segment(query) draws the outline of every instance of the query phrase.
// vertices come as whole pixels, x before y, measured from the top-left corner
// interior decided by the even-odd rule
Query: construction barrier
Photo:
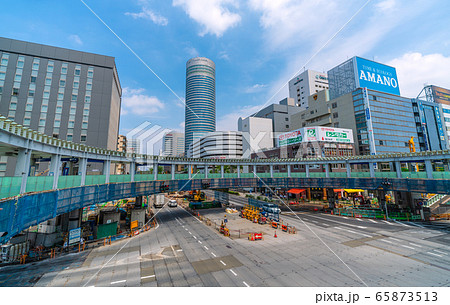
[[[282,225],[281,228],[283,232],[287,232],[288,230],[288,229],[287,225]]]
[[[248,240],[253,241],[259,240],[263,240],[263,233],[250,233],[248,239]]]
[[[274,221],[273,220],[271,224],[272,228],[273,228],[277,229],[278,227],[278,223]]]
[[[297,232],[295,227],[288,227],[288,233],[291,234],[296,234]]]

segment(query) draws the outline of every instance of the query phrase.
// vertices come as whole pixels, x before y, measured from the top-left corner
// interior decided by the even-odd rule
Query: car
[[[169,199],[168,206],[171,207],[177,207],[177,201],[173,199],[171,199],[170,201]]]

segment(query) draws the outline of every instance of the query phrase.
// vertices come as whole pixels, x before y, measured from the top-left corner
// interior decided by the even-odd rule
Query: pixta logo
[[[162,140],[165,134],[166,134],[172,130],[162,127],[162,126],[145,121],[145,122],[134,128],[126,134],[127,140],[127,152],[131,153],[153,155],[159,155],[162,148]]]

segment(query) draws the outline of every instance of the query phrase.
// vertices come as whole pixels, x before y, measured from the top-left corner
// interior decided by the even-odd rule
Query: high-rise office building
[[[334,99],[345,94],[352,92],[358,88],[366,88],[370,90],[373,90],[395,95],[400,95],[399,85],[395,68],[356,56],[327,71],[330,95],[330,99]]]
[[[289,97],[294,99],[297,106],[303,109],[308,108],[308,97],[318,92],[323,90],[328,89],[328,78],[326,73],[321,73],[316,71],[310,70],[306,70],[294,78],[289,81]]]
[[[201,57],[197,57],[189,60],[186,65],[186,97],[185,120],[185,153],[188,154],[189,148],[193,144],[194,140],[199,138],[209,132],[214,132],[216,128],[215,97],[215,65],[213,61],[207,58]]]
[[[106,56],[50,46],[4,38],[0,38],[0,113],[21,125],[58,138],[97,147],[116,150],[118,133],[121,101],[121,88],[115,64],[114,57]],[[15,164],[8,163],[8,174]]]
[[[184,153],[184,133],[173,131],[166,133],[163,137],[163,145],[162,152],[163,156],[175,156],[173,157],[182,156]]]

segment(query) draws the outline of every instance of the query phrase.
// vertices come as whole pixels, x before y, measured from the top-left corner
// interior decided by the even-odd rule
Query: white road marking
[[[186,231],[189,231],[187,230],[189,229],[185,228]]]
[[[319,222],[312,220],[311,219],[312,222],[317,223]]]
[[[437,250],[434,249],[433,251],[446,255],[448,253],[444,252]]]
[[[230,272],[234,274],[233,275],[237,276],[237,274],[231,269],[230,268]]]
[[[373,223],[378,223],[374,220],[370,219],[367,220]]]
[[[189,231],[188,233],[192,235],[193,234]]]
[[[326,221],[330,221],[335,222],[341,225],[351,226],[352,227],[356,227],[361,229],[365,229],[368,227],[361,226],[350,224],[345,223],[341,221],[337,221],[329,219]],[[311,217],[320,218],[322,221],[321,217],[316,216],[312,215],[308,215]]]
[[[211,253],[215,258],[216,256],[212,251]]]
[[[391,239],[399,242],[401,240],[391,237],[390,236]]]
[[[405,224],[401,222],[395,221],[395,223],[396,223],[403,226],[410,227],[410,226]]]
[[[94,286],[88,286],[88,288],[91,287],[96,287]]]
[[[205,246],[203,247],[207,250],[209,250],[207,246]]]
[[[403,245],[401,245],[402,247],[410,249],[416,249],[414,248],[409,246]]]
[[[389,241],[384,239],[380,239],[381,241],[392,244],[393,243]]]
[[[114,284],[126,282],[126,280],[118,280],[120,281],[115,281],[110,283],[111,285]]]
[[[410,242],[409,244],[417,247],[423,247],[421,245],[415,244]]]
[[[225,264],[221,259],[220,262],[225,266],[226,266],[226,262]]]
[[[358,218],[356,218],[356,220],[360,221],[364,221],[362,219]]]
[[[426,228],[423,226],[415,223],[409,222],[409,224],[423,228]]]
[[[142,277],[140,278],[142,279],[155,277],[155,275],[151,275]]]
[[[199,240],[197,241],[201,244],[203,243]]]
[[[358,234],[368,237],[372,237],[371,235],[367,235],[367,234],[357,232],[350,230],[344,228],[336,227],[337,229],[344,230],[351,233]]]
[[[384,222],[390,225],[395,225],[385,220],[382,220],[382,222]]]
[[[182,252],[184,250],[181,249],[179,249],[175,251],[179,252]]]
[[[435,253],[429,252],[426,253],[440,257],[441,257],[443,256]]]
[[[344,216],[342,216],[343,218],[348,219],[348,217]]]
[[[198,239],[196,238],[198,237],[194,236],[193,235],[194,239]]]
[[[244,280],[243,283],[246,287],[250,287]]]
[[[320,223],[323,225],[329,227],[327,226],[331,226],[325,223]]]

